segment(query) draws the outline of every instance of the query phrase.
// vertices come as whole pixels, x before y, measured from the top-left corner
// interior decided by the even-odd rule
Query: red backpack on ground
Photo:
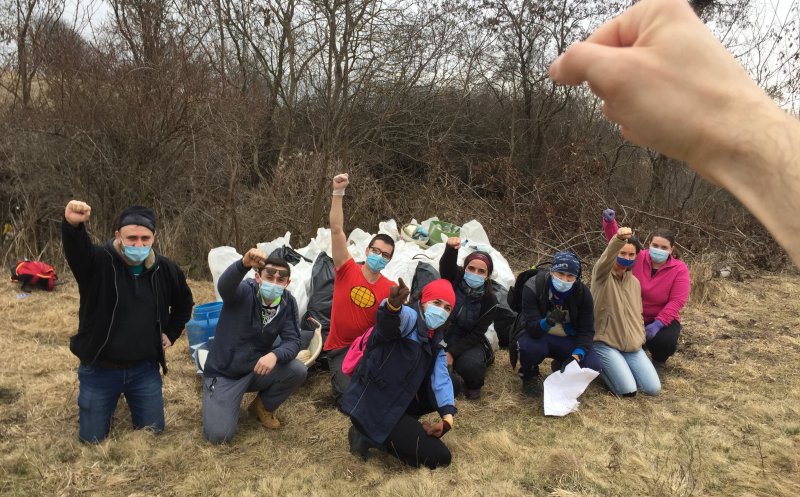
[[[54,267],[46,263],[39,261],[19,261],[16,265],[11,268],[11,280],[22,284],[23,290],[35,285],[42,289],[49,291],[53,290],[57,277]]]

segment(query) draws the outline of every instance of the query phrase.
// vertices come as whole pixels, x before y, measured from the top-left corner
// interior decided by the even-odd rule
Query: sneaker
[[[248,408],[248,411],[259,419],[260,423],[266,428],[274,430],[280,428],[281,424],[278,418],[276,417],[274,412],[267,411],[263,405],[259,396],[256,396],[255,398]]]
[[[481,396],[481,388],[473,389],[469,389],[469,388],[465,390],[465,398],[469,400],[479,400]]]
[[[522,390],[523,394],[529,397],[536,398],[541,397],[543,393],[542,383],[541,385],[540,377],[536,377],[522,380]]]

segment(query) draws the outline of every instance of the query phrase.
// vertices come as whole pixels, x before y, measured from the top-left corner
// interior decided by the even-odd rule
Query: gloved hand
[[[572,355],[571,355],[562,361],[560,371],[562,373],[564,373],[567,366],[569,364],[574,361],[576,361],[576,358]]]
[[[658,332],[665,326],[662,322],[658,320],[654,320],[654,321],[645,327],[645,334],[648,341],[655,337]]]
[[[545,318],[548,325],[552,327],[557,323],[563,322],[565,318],[565,312],[557,307],[552,310],[548,312]]]
[[[615,219],[615,212],[612,208],[607,208],[602,212],[602,216],[603,220],[610,223],[611,222]]]
[[[398,286],[394,286],[390,288],[390,293],[388,299],[388,303],[390,307],[390,310],[395,309],[399,309],[406,301],[410,293],[409,288],[405,284],[401,277],[398,280]]]

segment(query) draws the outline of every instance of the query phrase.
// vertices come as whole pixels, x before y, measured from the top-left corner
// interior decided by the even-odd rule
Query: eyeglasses
[[[287,281],[290,274],[289,270],[285,269],[280,269],[272,267],[266,267],[261,270],[263,274],[267,277],[271,278],[275,277],[277,281],[282,283]]]
[[[382,251],[376,247],[372,246],[368,247],[368,249],[372,254],[379,255],[383,258],[389,261],[392,259],[392,254]]]

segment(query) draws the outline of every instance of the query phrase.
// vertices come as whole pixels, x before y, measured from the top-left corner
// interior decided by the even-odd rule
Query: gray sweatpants
[[[230,441],[236,433],[242,398],[246,392],[259,392],[259,397],[267,411],[274,411],[303,383],[307,375],[307,367],[297,359],[285,364],[276,364],[275,368],[267,375],[259,375],[252,372],[239,379],[231,379],[223,377],[203,378],[204,392],[202,404],[203,431],[206,439],[213,443],[220,443]]]

